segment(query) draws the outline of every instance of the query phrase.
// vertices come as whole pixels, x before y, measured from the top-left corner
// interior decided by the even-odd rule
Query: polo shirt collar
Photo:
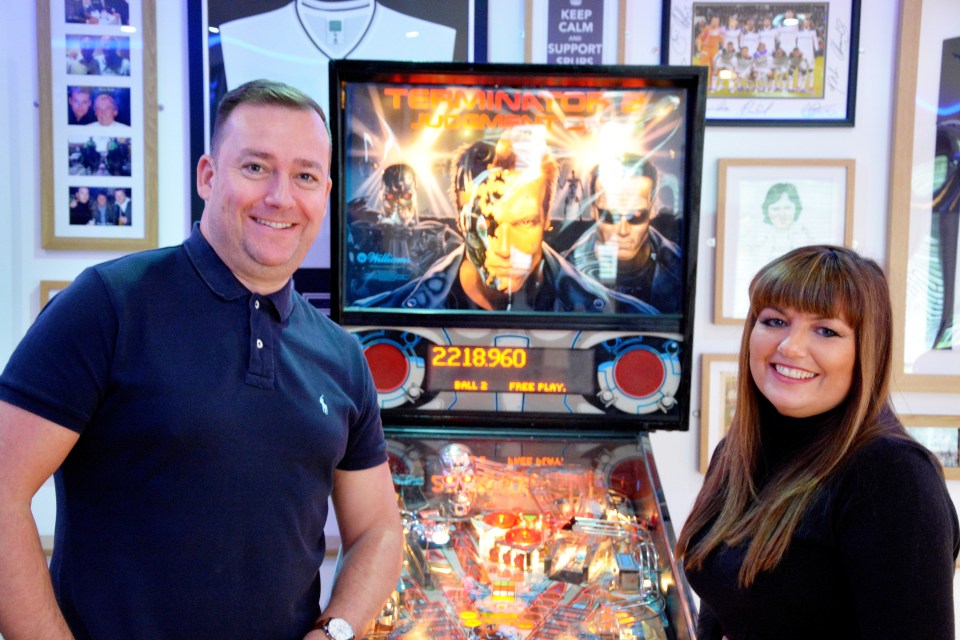
[[[193,224],[191,235],[183,244],[189,258],[202,279],[213,292],[224,300],[235,300],[251,295],[250,291],[240,282],[221,259],[200,231],[199,222]],[[294,308],[292,279],[289,279],[279,291],[263,296],[271,301],[277,310],[281,320],[286,322]]]

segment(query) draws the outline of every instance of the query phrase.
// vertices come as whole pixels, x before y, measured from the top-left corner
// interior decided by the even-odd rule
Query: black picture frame
[[[210,70],[218,64],[223,68],[223,58],[219,38],[219,28],[223,23],[272,11],[296,4],[297,0],[187,0],[188,37],[191,180],[195,184],[197,162],[206,151],[216,105],[227,90],[225,73]],[[467,30],[458,27],[453,52],[455,60],[485,61],[487,57],[488,0],[375,0],[377,5],[446,26],[455,20],[468,20]],[[295,286],[316,306],[329,314],[329,269],[308,267],[298,271],[295,277]],[[191,221],[199,221],[205,203],[194,190],[191,201]],[[289,81],[278,72],[273,79]],[[322,90],[326,91],[325,79]]]
[[[707,126],[733,126],[848,127],[854,125],[859,31],[861,0],[821,0],[813,2],[796,2],[741,0],[735,1],[663,0],[661,62],[667,65],[699,64],[708,67]],[[802,29],[805,16],[810,18],[813,35],[802,39],[816,44],[812,54],[803,54],[795,65],[767,60],[759,67],[716,59],[717,46],[724,47],[738,27],[743,31],[747,20],[753,21],[758,34],[763,25],[763,18],[770,16],[773,29],[787,17],[787,11],[793,11]],[[722,27],[730,17],[736,17],[738,25],[727,25],[727,34],[717,35],[715,18]],[[756,60],[756,52],[747,51]]]

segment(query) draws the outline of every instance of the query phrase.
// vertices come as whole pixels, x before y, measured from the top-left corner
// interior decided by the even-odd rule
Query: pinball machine
[[[649,439],[650,431],[688,429],[696,245],[704,107],[704,70],[690,67],[572,67],[336,61],[331,64],[334,193],[333,316],[358,338],[369,363],[377,389],[405,539],[402,578],[365,638],[404,639],[693,639],[694,608],[689,589],[672,552],[674,536]]]

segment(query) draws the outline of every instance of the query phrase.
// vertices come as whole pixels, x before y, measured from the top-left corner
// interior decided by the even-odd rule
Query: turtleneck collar
[[[804,418],[783,417],[765,398],[761,398],[760,415],[760,434],[763,451],[762,457],[767,471],[774,472],[806,447],[817,441],[828,431],[840,428],[844,413],[844,403],[824,413]],[[771,472],[762,475],[770,476]]]

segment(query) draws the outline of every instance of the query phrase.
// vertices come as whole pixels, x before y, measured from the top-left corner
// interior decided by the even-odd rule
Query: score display
[[[392,417],[402,410],[422,421],[437,415],[446,419],[479,411],[495,413],[500,419],[531,414],[567,419],[579,416],[647,416],[649,420],[666,420],[679,411],[677,399],[681,370],[679,358],[682,348],[678,335],[607,332],[494,330],[478,328],[453,328],[397,327],[354,330],[370,367],[383,415]]]
[[[596,365],[594,351],[544,348],[430,345],[428,349],[426,371],[426,388],[445,391],[583,394],[591,393],[595,389],[594,372]]]

